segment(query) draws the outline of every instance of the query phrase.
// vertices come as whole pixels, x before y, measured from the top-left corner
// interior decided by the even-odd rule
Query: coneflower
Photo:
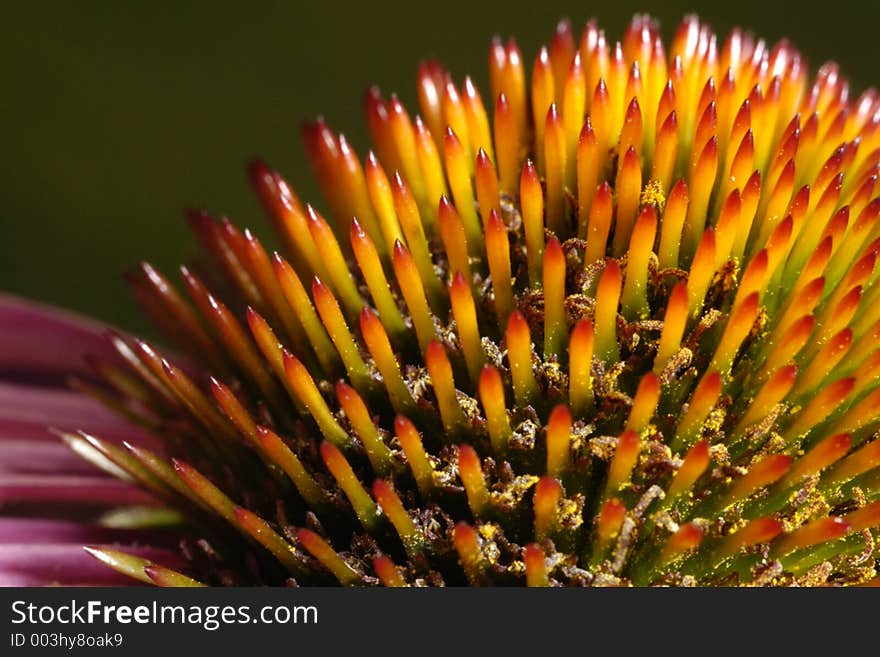
[[[490,43],[487,102],[468,77],[458,82],[434,60],[418,67],[418,116],[373,87],[364,106],[374,147],[364,158],[320,119],[303,126],[306,149],[327,203],[327,215],[302,202],[281,176],[259,160],[250,165],[250,177],[280,237],[281,250],[273,255],[248,231],[198,210],[188,216],[214,267],[181,269],[184,292],[148,263],[129,278],[140,302],[188,358],[184,362],[141,340],[113,334],[116,357],[90,360],[103,386],[86,388],[161,439],[159,448],[89,433],[62,433],[75,451],[126,475],[187,520],[178,562],[106,548],[89,549],[118,572],[155,584],[534,585],[846,585],[876,583],[880,518],[880,221],[880,96],[872,89],[855,100],[835,64],[825,64],[811,82],[804,58],[786,41],[772,46],[736,29],[723,44],[695,17],[686,17],[667,50],[652,19],[638,16],[617,43],[590,21],[579,40],[565,21],[535,59],[530,74],[515,41]]]

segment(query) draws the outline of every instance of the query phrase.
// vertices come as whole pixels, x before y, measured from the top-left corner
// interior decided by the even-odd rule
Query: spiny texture
[[[190,519],[186,575],[119,552],[95,550],[110,566],[156,584],[613,585],[777,585],[860,584],[877,577],[875,544],[880,518],[880,288],[879,249],[880,97],[872,89],[854,101],[835,64],[824,65],[811,83],[802,55],[785,41],[772,47],[737,30],[722,44],[697,18],[686,18],[667,51],[652,20],[636,16],[620,43],[611,43],[592,21],[578,43],[568,23],[560,23],[549,47],[539,50],[529,80],[516,43],[491,43],[489,109],[468,77],[460,87],[436,61],[419,66],[419,116],[412,117],[397,98],[368,90],[366,114],[375,149],[363,160],[320,119],[303,127],[306,149],[326,199],[329,220],[299,199],[279,174],[256,161],[250,176],[281,239],[283,255],[271,256],[251,233],[197,211],[189,216],[215,267],[180,270],[194,309],[163,275],[145,263],[130,282],[146,308],[190,358],[177,364],[143,341],[111,336],[123,363],[94,362],[108,386],[93,391],[164,439],[171,461],[134,444],[121,448],[88,434],[66,436],[82,452],[125,472]]]

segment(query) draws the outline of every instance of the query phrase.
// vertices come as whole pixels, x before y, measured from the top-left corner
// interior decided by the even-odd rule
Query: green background
[[[168,274],[196,252],[180,211],[187,206],[204,206],[268,237],[267,224],[249,190],[243,163],[258,153],[282,171],[305,199],[319,200],[299,142],[299,122],[320,112],[364,154],[367,141],[361,109],[362,93],[370,83],[398,92],[414,113],[417,61],[432,54],[440,58],[459,80],[469,72],[485,92],[487,47],[492,34],[516,35],[529,66],[561,16],[570,17],[578,29],[594,15],[613,39],[619,37],[634,11],[647,11],[659,18],[668,38],[685,12],[697,11],[722,35],[738,24],[772,41],[788,36],[805,53],[813,71],[826,59],[837,59],[858,93],[879,79],[880,3],[826,3],[820,10],[801,3],[743,2],[669,2],[649,3],[525,2],[265,2],[232,5],[212,3],[5,3],[0,21],[0,155],[3,177],[0,193],[0,289],[82,311],[127,328],[146,328],[121,278],[121,272],[142,259],[150,259]]]

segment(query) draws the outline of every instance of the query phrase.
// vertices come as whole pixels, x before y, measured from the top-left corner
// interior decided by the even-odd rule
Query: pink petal
[[[0,382],[0,437],[43,439],[58,439],[49,430],[50,426],[67,431],[83,430],[105,439],[136,442],[152,449],[158,448],[159,442],[144,430],[135,426],[97,401],[77,392],[63,389]]]
[[[126,482],[103,476],[63,476],[4,474],[0,476],[0,504],[29,503],[37,502],[55,505],[75,505],[88,504],[112,506],[147,504],[155,504],[153,498],[146,492]]]
[[[66,445],[59,441],[35,440],[31,439],[19,440],[0,436],[0,474],[41,474],[98,475],[96,468],[77,455]]]
[[[0,372],[8,378],[12,375],[49,377],[54,376],[60,380],[70,374],[86,374],[91,373],[82,359],[86,353],[111,359],[115,357],[115,352],[104,337],[108,327],[73,313],[4,293],[0,293]]]
[[[0,545],[31,543],[38,545],[59,544],[90,545],[106,543],[142,544],[157,547],[176,547],[180,536],[172,531],[119,529],[84,523],[72,522],[65,520],[50,520],[26,518],[0,518]]]
[[[109,568],[84,551],[80,545],[57,545],[8,544],[0,546],[0,586],[36,586],[53,585],[76,586],[116,586],[138,585],[136,581]],[[168,567],[178,569],[184,566],[180,557],[175,553],[158,548],[106,545],[150,560]]]

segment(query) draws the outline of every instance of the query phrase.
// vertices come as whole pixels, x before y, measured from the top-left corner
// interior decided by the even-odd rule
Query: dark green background
[[[648,11],[660,18],[668,37],[684,13],[696,10],[722,34],[738,23],[773,41],[787,35],[808,57],[812,70],[829,57],[839,61],[857,92],[879,80],[880,8],[878,4],[829,2],[816,9],[805,3],[739,2],[550,2],[516,2],[447,2],[254,2],[222,6],[215,3],[5,3],[0,18],[0,155],[3,177],[0,193],[0,289],[73,308],[132,329],[145,327],[119,274],[140,259],[149,258],[167,272],[194,253],[195,245],[183,222],[181,208],[199,204],[269,235],[243,172],[244,161],[258,153],[283,172],[306,199],[319,200],[298,139],[301,119],[323,112],[333,127],[346,133],[363,156],[366,139],[361,110],[362,93],[371,82],[399,92],[412,110],[415,106],[414,79],[418,60],[436,54],[460,78],[470,72],[485,91],[487,45],[492,34],[516,35],[530,67],[539,45],[547,41],[558,18],[568,15],[578,28],[593,15],[616,39],[634,11]]]

